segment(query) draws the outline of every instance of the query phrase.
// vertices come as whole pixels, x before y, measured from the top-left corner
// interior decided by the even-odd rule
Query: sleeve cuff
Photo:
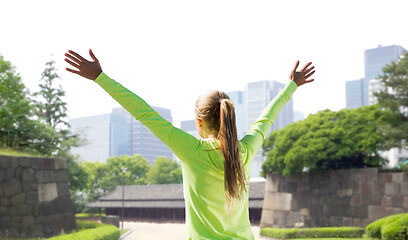
[[[286,85],[283,90],[290,94],[291,96],[294,93],[297,88],[297,84],[295,82],[291,80],[292,81],[289,81]]]
[[[104,79],[108,78],[108,76],[103,72],[101,72],[97,78],[95,80],[96,83],[101,84],[101,81],[102,83]]]

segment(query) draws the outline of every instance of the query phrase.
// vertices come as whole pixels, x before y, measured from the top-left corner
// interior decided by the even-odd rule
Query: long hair
[[[247,191],[247,182],[239,154],[239,144],[237,134],[235,111],[234,103],[230,100],[227,94],[221,91],[214,90],[200,96],[196,102],[196,114],[197,118],[206,123],[210,128],[218,133],[217,138],[220,142],[220,150],[224,158],[224,188],[228,202],[231,203],[233,199],[242,199],[243,193]],[[233,204],[229,204],[231,208]]]

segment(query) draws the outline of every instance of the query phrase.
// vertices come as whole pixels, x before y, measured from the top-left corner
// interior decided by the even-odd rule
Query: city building
[[[379,45],[378,48],[368,49],[364,52],[364,63],[365,77],[361,79],[346,82],[346,108],[356,108],[368,105],[376,104],[378,102],[374,94],[380,91],[382,87],[379,78],[383,73],[383,68],[387,65],[394,61],[398,61],[401,55],[408,50],[399,45],[383,46]],[[408,158],[408,151],[404,149],[394,148],[388,151],[382,152],[382,156],[389,160],[387,167],[393,168],[401,161]]]
[[[75,155],[79,155],[81,161],[104,162],[110,157],[130,154],[129,153],[129,144],[128,140],[129,136],[129,129],[124,116],[110,113],[111,114],[106,114],[77,118],[69,119],[70,128],[73,133],[78,134],[85,140],[85,144],[79,147],[71,147],[71,153]]]
[[[278,93],[281,90],[285,87],[285,84],[275,81],[270,81],[265,80],[261,81],[251,82],[246,85],[244,95],[244,107],[246,112],[245,114],[246,130],[247,132],[263,110]],[[280,129],[293,122],[293,96],[290,99],[281,110],[272,126],[270,131]],[[262,156],[262,149],[260,149],[256,155],[251,169],[251,178],[259,178],[263,162],[265,161],[266,157]]]
[[[137,121],[134,117],[121,107],[112,109],[112,113],[120,115],[125,117],[127,125],[129,126],[129,154],[132,155],[137,154],[141,155],[147,159],[150,164],[154,164],[154,161],[157,157],[162,156],[173,160],[173,154],[171,150],[144,126],[141,122]],[[153,106],[151,106],[154,110],[160,114],[163,118],[170,122],[172,122],[171,110],[169,109]]]
[[[303,120],[306,118],[304,113],[299,111],[294,111],[294,116],[293,114],[294,118],[293,116],[293,122],[295,122]]]
[[[398,60],[403,53],[408,51],[401,46],[397,45],[386,46],[384,47],[380,45],[376,48],[370,49],[365,50],[364,55],[364,66],[365,74],[364,78],[358,80],[346,81],[346,108],[356,108],[368,105],[370,104],[370,99],[370,95],[372,97],[373,93],[370,93],[370,81],[377,81],[378,77],[383,74],[382,73],[384,67],[394,61],[398,61]],[[372,98],[371,100],[372,101],[376,101]],[[374,83],[371,85],[375,85]]]
[[[199,135],[195,126],[195,120],[185,120],[180,122],[180,129],[187,132],[197,138],[202,138]]]

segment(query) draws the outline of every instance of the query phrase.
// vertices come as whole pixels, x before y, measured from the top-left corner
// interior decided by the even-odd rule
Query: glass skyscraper
[[[384,47],[380,45],[376,48],[370,49],[365,50],[364,55],[364,61],[365,77],[361,79],[346,82],[346,108],[356,108],[368,105],[370,104],[370,97],[373,93],[370,93],[370,81],[377,79],[382,73],[383,68],[388,64],[394,61],[398,61],[399,57],[406,51],[402,46],[396,45],[386,46]]]
[[[244,96],[244,92],[242,91],[234,91],[230,92],[227,92],[227,94],[234,103],[235,107],[236,120],[237,130],[238,139],[240,139],[244,136],[246,132],[245,121],[245,115]]]
[[[270,81],[264,80],[248,83],[246,86],[244,96],[245,119],[246,125],[246,132],[251,127],[258,117],[263,110],[278,93],[281,90],[285,87],[285,84],[275,81]],[[270,131],[280,129],[293,122],[293,97],[292,96],[279,113]],[[262,155],[262,149],[260,149],[256,155],[252,166],[251,173],[251,178],[256,178],[260,177],[260,173],[262,165],[265,159]]]
[[[85,141],[85,145],[78,147],[73,147],[70,152],[75,155],[79,155],[81,161],[89,161],[93,162],[97,161],[105,163],[107,158],[115,156],[125,155],[129,154],[129,141],[128,143],[129,129],[125,117],[117,114],[104,114],[100,115],[70,119],[69,122],[72,132],[81,136]]]

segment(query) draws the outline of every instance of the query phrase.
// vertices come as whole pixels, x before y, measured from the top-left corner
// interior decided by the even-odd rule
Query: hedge
[[[262,228],[259,234],[266,236],[274,238],[283,239],[310,238],[332,238],[336,237],[345,238],[361,238],[363,235],[363,228],[353,227],[328,227],[326,228],[305,228],[293,229],[271,228]]]
[[[376,238],[386,240],[404,240],[408,239],[408,212],[403,214],[398,214],[389,216],[378,220],[370,224],[366,228],[367,236],[372,238]]]
[[[77,239],[86,240],[117,240],[120,236],[120,232],[118,228],[112,225],[100,224],[95,222],[89,221],[77,221],[79,231],[71,234],[62,235],[50,238],[47,240],[79,240]]]
[[[290,229],[278,228],[267,228],[261,228],[261,235],[267,236],[269,237],[283,239],[306,238],[323,238],[327,237],[332,238],[336,237],[345,238],[361,238],[363,235],[363,228],[353,227],[337,227],[315,228],[294,228]]]

